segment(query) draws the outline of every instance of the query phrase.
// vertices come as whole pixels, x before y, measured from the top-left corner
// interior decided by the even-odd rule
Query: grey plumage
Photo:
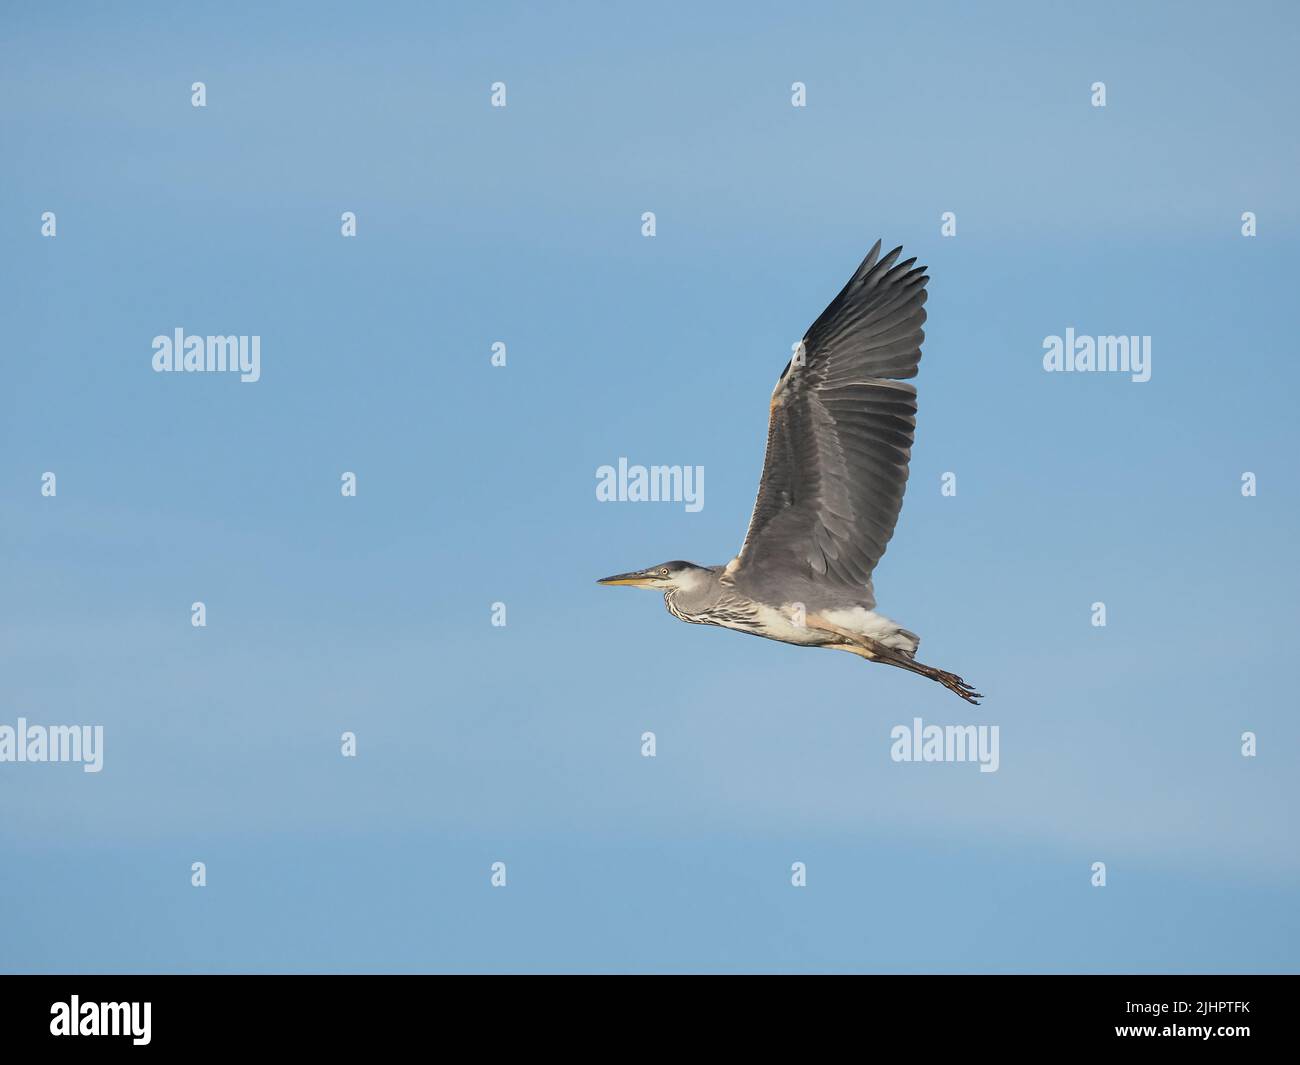
[[[767,601],[802,587],[805,595],[837,589],[868,609],[875,605],[871,575],[894,532],[906,485],[916,412],[916,389],[902,380],[916,376],[924,333],[927,274],[912,258],[895,266],[901,246],[878,261],[879,240],[842,290],[803,337],[803,366],[793,357],[782,373],[772,397],[765,462],[750,526],[733,577],[737,587]]]
[[[683,621],[720,626],[798,645],[833,647],[930,677],[973,703],[979,695],[957,675],[915,661],[919,637],[876,612],[872,575],[893,534],[904,496],[916,415],[916,389],[906,381],[917,374],[924,332],[927,273],[912,258],[898,263],[901,247],[880,258],[878,240],[846,285],[810,327],[772,392],[764,466],[750,523],[740,554],[725,566],[703,567],[679,561],[604,579],[599,583],[661,588],[668,610]]]

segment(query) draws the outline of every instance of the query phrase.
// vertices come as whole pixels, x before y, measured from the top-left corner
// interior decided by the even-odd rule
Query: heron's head
[[[670,561],[642,570],[619,574],[601,579],[596,583],[608,586],[626,586],[655,589],[664,592],[689,589],[708,577],[709,570],[686,561]]]

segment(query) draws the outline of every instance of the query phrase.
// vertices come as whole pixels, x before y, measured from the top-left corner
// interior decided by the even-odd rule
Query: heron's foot
[[[959,676],[945,671],[936,670],[934,677],[949,690],[973,705],[978,705],[982,695]]]

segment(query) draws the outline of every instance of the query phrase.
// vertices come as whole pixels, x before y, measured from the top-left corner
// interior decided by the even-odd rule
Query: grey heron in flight
[[[916,390],[906,379],[916,376],[924,333],[927,274],[914,258],[898,262],[901,246],[879,259],[879,240],[841,291],[810,327],[772,392],[764,467],[749,528],[739,554],[724,566],[702,566],[678,560],[601,579],[598,583],[663,590],[667,610],[682,621],[718,626],[798,645],[836,649],[929,677],[972,704],[982,697],[958,675],[916,661],[919,637],[876,611],[871,575],[892,536],[903,500],[915,422]]]

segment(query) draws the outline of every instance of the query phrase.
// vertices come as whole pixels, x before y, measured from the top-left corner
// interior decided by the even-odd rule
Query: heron
[[[916,388],[906,380],[917,374],[924,334],[927,271],[912,258],[900,262],[901,245],[881,258],[879,239],[835,298],[809,328],[779,378],[771,395],[765,459],[750,523],[739,553],[724,565],[705,566],[679,560],[599,579],[598,584],[660,590],[668,611],[684,622],[722,627],[794,645],[835,649],[930,678],[975,706],[982,695],[958,675],[917,661],[918,636],[877,611],[872,575],[894,532],[907,483],[916,412]]]

